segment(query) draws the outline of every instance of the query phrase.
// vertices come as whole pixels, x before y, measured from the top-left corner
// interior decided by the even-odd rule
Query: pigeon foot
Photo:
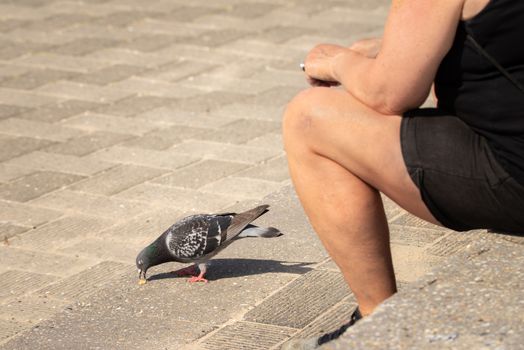
[[[200,276],[193,276],[189,279],[186,281],[189,283],[201,282],[208,283],[208,280],[199,275]]]

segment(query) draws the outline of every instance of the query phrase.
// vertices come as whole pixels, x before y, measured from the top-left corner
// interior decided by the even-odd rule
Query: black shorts
[[[448,115],[437,109],[428,108],[410,111],[403,116],[401,127],[401,142],[402,152],[407,169],[414,182],[420,190],[423,201],[436,219],[445,226],[457,231],[462,231],[481,228],[524,234],[524,187],[511,177],[500,165],[495,158],[485,138],[475,132],[457,117]]]

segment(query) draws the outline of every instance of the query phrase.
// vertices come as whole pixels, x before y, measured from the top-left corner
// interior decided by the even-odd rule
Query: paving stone
[[[281,106],[277,106],[272,104],[266,105],[255,105],[244,103],[233,103],[215,110],[214,113],[217,117],[241,118],[258,119],[279,122],[282,120],[282,116],[284,112],[284,108]]]
[[[3,119],[18,115],[28,110],[27,108],[17,106],[13,106],[4,104],[0,104],[0,119]]]
[[[162,54],[160,50],[154,53],[148,53],[119,48],[107,48],[109,49],[99,50],[84,57],[97,61],[102,61],[108,65],[121,64],[132,65],[150,68],[153,68],[165,64],[174,60],[173,56],[167,56]],[[102,33],[102,35],[107,35],[107,33]]]
[[[154,34],[164,34],[176,36],[183,38],[188,37],[196,37],[202,33],[208,31],[210,27],[203,25],[196,25],[192,23],[184,23],[167,20],[163,20],[156,18],[146,18],[133,24],[132,27],[136,32]]]
[[[432,245],[433,246],[428,247],[426,252],[430,254],[443,257],[450,256],[465,249],[474,239],[474,238],[470,236],[466,236],[461,233],[454,233],[452,232],[442,238]]]
[[[80,157],[110,146],[121,143],[133,137],[134,136],[121,133],[116,133],[101,131],[96,131],[83,136],[68,140],[68,141],[52,145],[43,149],[43,151],[50,153],[57,153],[67,155],[71,155]]]
[[[238,59],[239,55],[231,52],[226,52],[215,50],[202,46],[183,44],[174,44],[158,51],[154,54],[170,57],[177,57],[177,59],[192,60],[214,64],[227,64]]]
[[[64,120],[61,124],[65,126],[89,132],[98,131],[102,131],[132,135],[140,135],[159,128],[162,124],[137,119],[133,119],[122,117],[106,115],[89,112],[76,116]]]
[[[1,274],[0,273],[0,278],[3,282],[3,287],[0,291],[0,300],[12,299],[14,297],[18,297],[22,295],[41,288],[57,280],[58,277],[46,275],[21,271],[10,270]]]
[[[0,246],[0,262],[2,266],[7,266],[12,269],[54,276],[66,276],[81,271],[90,266],[94,265],[94,261],[82,258],[71,257],[43,252],[23,249],[7,246]]]
[[[445,228],[432,224],[417,217],[408,213],[407,213],[392,221],[391,224],[401,225],[405,226],[414,227],[428,228],[438,230],[446,230]]]
[[[108,14],[102,17],[98,17],[93,21],[89,23],[96,24],[106,26],[116,26],[120,27],[129,25],[136,21],[151,15],[154,15],[154,12],[138,11],[137,12],[135,8],[131,11],[120,11]]]
[[[17,59],[18,64],[42,68],[47,68],[81,73],[85,73],[103,68],[113,64],[110,62],[106,62],[86,57],[75,57],[50,53],[38,53],[34,55],[27,56]]]
[[[5,164],[0,163],[0,183],[6,183],[17,178],[27,175],[33,172],[34,172],[34,170],[15,166],[12,166]]]
[[[245,100],[251,96],[244,91],[240,93],[227,91],[212,91],[210,92],[203,92],[199,95],[178,100],[169,106],[173,110],[181,110],[193,112],[207,112],[215,110],[217,108],[236,102]]]
[[[28,26],[24,27],[29,30],[42,32],[49,31],[56,29],[62,28],[76,24],[90,19],[90,17],[80,13],[75,14],[59,14],[51,16],[39,21],[32,21]]]
[[[246,99],[243,103],[259,105],[264,105],[262,106],[271,105],[284,106],[301,90],[294,86],[280,85]]]
[[[231,29],[228,28],[224,29],[216,29],[209,31],[203,33],[196,37],[190,37],[185,40],[178,40],[177,43],[185,43],[195,45],[210,47],[217,47],[229,42],[239,39],[246,36],[248,32],[242,30],[236,29]]]
[[[36,172],[19,178],[7,184],[0,185],[0,198],[7,200],[19,202],[25,202],[57,189],[61,188],[83,179],[82,176],[75,175],[56,172]]]
[[[69,187],[72,190],[106,195],[108,196],[113,195],[143,182],[147,181],[165,174],[167,170],[143,167],[134,165],[119,165],[102,172],[101,172],[86,180]]]
[[[69,80],[81,83],[87,84],[106,85],[110,83],[116,82],[130,77],[136,75],[144,70],[144,68],[137,66],[122,64],[116,64],[87,74],[77,75],[69,79]]]
[[[0,128],[3,133],[15,136],[19,136],[39,138],[55,141],[65,141],[73,137],[81,136],[82,132],[74,129],[65,127],[60,125],[28,120],[16,118],[11,118],[0,121]]]
[[[10,223],[0,223],[0,241],[1,241],[5,244],[10,244],[9,240],[12,236],[13,237],[30,229],[29,227],[14,225]]]
[[[179,154],[169,151],[161,151],[138,148],[133,148],[117,146],[114,146],[97,152],[83,158],[101,159],[110,162],[125,164],[133,164],[147,167],[173,170],[190,164],[198,160],[190,154]]]
[[[108,85],[110,87],[116,91],[125,92],[129,95],[132,94],[144,94],[145,92],[149,95],[175,99],[178,98],[185,98],[195,96],[203,92],[200,86],[196,86],[190,87],[158,80],[150,80],[139,77],[130,77],[130,78]]]
[[[131,95],[129,91],[115,87],[112,85],[102,86],[87,84],[83,84],[70,81],[59,81],[47,84],[40,87],[35,90],[42,94],[67,99],[74,99],[97,103],[101,103],[115,101]]]
[[[53,144],[54,142],[47,140],[42,140],[34,138],[24,137],[16,137],[2,136],[0,133],[0,161],[5,161],[17,157],[35,150],[40,149]]]
[[[17,116],[18,118],[50,123],[59,121],[68,117],[94,109],[100,106],[100,104],[85,101],[73,100],[64,101],[66,102],[44,106],[30,110]]]
[[[280,133],[268,133],[250,140],[246,144],[247,146],[258,147],[274,148],[275,149],[284,150],[282,134]]]
[[[158,150],[164,150],[187,139],[194,138],[210,129],[199,128],[180,125],[176,125],[165,128],[154,130],[139,137],[136,137],[124,143],[123,146],[128,147],[134,147]]]
[[[207,184],[199,189],[203,192],[214,193],[226,195],[233,195],[240,198],[250,199],[255,199],[262,198],[282,188],[282,184],[271,181],[234,176],[221,179],[215,182]]]
[[[385,195],[381,193],[381,196],[388,221],[390,223],[398,217],[408,212],[405,211],[394,202],[386,196]]]
[[[153,52],[166,46],[172,44],[177,41],[177,36],[163,35],[156,33],[158,34],[152,35],[144,35],[140,37],[125,42],[117,46],[123,48],[145,52]]]
[[[39,290],[38,294],[49,296],[66,301],[75,301],[86,297],[95,292],[102,287],[113,277],[121,276],[125,273],[129,272],[129,265],[118,263],[116,262],[104,261],[79,273],[61,280],[49,286],[43,288]]]
[[[298,339],[304,339],[312,337],[318,337],[326,333],[331,332],[337,329],[342,325],[348,322],[357,304],[351,296],[348,298],[344,299],[344,301],[336,305],[320,316],[297,333],[292,337]]]
[[[9,202],[0,200],[0,221],[5,221],[17,225],[29,227],[36,227],[43,223],[53,220],[62,215],[60,212],[56,211],[13,202]]]
[[[134,243],[127,241],[113,241],[109,242],[105,239],[93,238],[87,238],[76,243],[68,245],[68,247],[59,249],[59,252],[66,255],[71,255],[100,260],[110,260],[110,261],[123,263],[131,266],[135,261],[136,257],[140,251],[144,248],[145,244]]]
[[[128,218],[123,222],[107,228],[98,234],[97,238],[104,240],[106,242],[115,242],[120,244],[128,242],[134,247],[136,244],[144,246],[150,243],[169,227],[184,216],[181,211],[174,208],[165,208],[148,212],[144,212]]]
[[[192,21],[197,18],[202,16],[217,12],[217,10],[208,7],[200,6],[186,6],[175,9],[174,11],[157,17],[162,20],[167,20],[179,22],[188,22]]]
[[[183,110],[173,107],[160,107],[141,114],[137,115],[138,118],[158,122],[162,122],[168,125],[181,125],[202,128],[217,128],[227,124],[238,118],[227,116],[216,116],[215,113],[205,112],[198,112]]]
[[[171,82],[175,82],[179,80],[205,72],[217,66],[210,63],[201,62],[192,60],[179,61],[181,62],[168,63],[157,68],[153,70],[150,70],[140,75],[147,79],[168,81]]]
[[[10,79],[4,80],[1,83],[3,87],[17,89],[33,89],[48,83],[53,82],[59,80],[68,79],[76,74],[71,72],[49,69],[43,69],[41,70],[33,70],[23,75],[14,77]]]
[[[273,58],[271,59],[279,58],[283,59],[300,54],[304,55],[308,52],[291,48],[281,45],[276,45],[266,42],[249,39],[240,39],[233,42],[223,45],[219,49],[219,51],[223,51],[227,53],[234,53],[240,55],[252,57]]]
[[[204,185],[230,175],[238,172],[247,167],[246,164],[213,160],[203,160],[203,161],[193,164],[176,171],[169,175],[160,177],[151,181],[152,182],[168,186],[189,188],[196,189]]]
[[[27,72],[31,70],[29,69],[31,68],[18,65],[17,65],[13,62],[4,62],[0,63],[0,78],[3,79],[9,78],[22,75]]]
[[[418,228],[407,226],[395,224],[391,224],[389,227],[390,231],[390,239],[391,243],[422,247],[428,246],[446,235],[447,233],[446,231],[434,230]]]
[[[0,48],[0,59],[5,60],[11,60],[31,54],[30,53],[44,50],[50,46],[48,45],[39,43],[29,42],[25,42],[21,43],[4,45]]]
[[[200,191],[170,187],[146,183],[134,187],[116,195],[116,197],[133,201],[138,201],[155,204],[159,206],[168,206],[177,209],[181,211],[199,213],[214,212],[218,212],[225,207],[234,203],[239,199],[243,198],[233,193],[224,195],[218,194],[204,193]]]
[[[349,293],[347,285],[339,273],[327,271],[314,270],[298,278],[277,293],[266,299],[259,305],[245,315],[245,319],[249,321],[295,328],[303,328],[326,310],[336,304]]]
[[[244,177],[269,181],[276,182],[280,182],[285,181],[289,179],[289,173],[288,169],[287,160],[285,156],[281,156],[250,168],[244,171],[238,173],[234,176]]]
[[[224,327],[218,330],[200,344],[201,348],[212,350],[262,350],[271,348],[297,331],[294,329],[284,327],[246,322],[241,321]]]
[[[119,43],[119,41],[110,39],[94,38],[82,38],[73,41],[69,43],[55,47],[50,51],[56,54],[71,56],[83,56],[94,51],[110,47],[113,47]]]
[[[283,152],[268,149],[213,142],[205,141],[189,140],[177,145],[172,148],[172,153],[177,154],[185,154],[203,158],[206,159],[211,159],[229,161],[233,160],[237,162],[249,163],[254,164],[276,156]]]
[[[115,102],[109,105],[100,108],[96,112],[108,115],[123,116],[131,116],[151,110],[160,106],[171,104],[174,100],[166,98],[155,96],[147,96],[133,95],[126,98]]]
[[[33,91],[28,92],[28,91],[19,90],[11,89],[0,87],[0,100],[4,104],[24,107],[27,108],[33,107],[37,107],[54,103],[59,102],[64,99],[48,96],[44,96]]]
[[[16,296],[11,300],[0,305],[0,318],[7,320],[19,322],[25,322],[34,324],[51,317],[55,314],[63,310],[67,306],[67,302],[56,299],[43,296],[33,295],[27,296]]]
[[[432,270],[436,266],[442,261],[441,257],[430,254],[423,248],[418,247],[392,243],[391,246],[392,255],[396,278],[400,281],[405,282],[413,282]]]
[[[10,160],[6,164],[24,167],[29,166],[34,169],[45,171],[50,171],[61,172],[70,174],[85,175],[91,175],[114,166],[113,164],[94,159],[77,157],[75,156],[36,151]]]
[[[11,320],[8,321],[4,320],[0,320],[0,344],[6,340],[25,330],[26,330],[31,327],[31,326],[25,323],[23,323]]]
[[[241,144],[269,132],[275,131],[280,129],[280,123],[267,121],[243,119],[239,119],[218,129],[197,135],[195,135],[194,139],[201,139],[210,141]]]
[[[141,203],[91,194],[64,190],[56,191],[40,198],[33,200],[32,204],[43,207],[65,212],[78,213],[106,218],[113,220],[120,220],[151,209],[149,203]]]
[[[8,32],[19,27],[23,26],[29,22],[21,20],[15,19],[7,19],[5,20],[1,20],[0,23],[0,32]]]
[[[20,247],[37,250],[52,251],[68,245],[71,245],[89,236],[93,236],[102,230],[112,225],[112,220],[103,219],[99,217],[91,217],[84,215],[70,215],[51,222],[29,231],[24,234],[18,236],[11,241],[11,245],[15,247]]]
[[[178,81],[179,84],[186,88],[196,89],[202,91],[225,91],[237,93],[242,93],[247,91],[252,94],[264,91],[275,85],[274,81],[260,81],[249,79],[236,78],[223,76],[214,76],[206,73]]]

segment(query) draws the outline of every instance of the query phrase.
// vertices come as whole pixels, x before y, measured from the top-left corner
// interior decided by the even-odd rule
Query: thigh
[[[343,90],[324,88],[313,88],[300,93],[290,104],[284,122],[284,132],[286,147],[289,142],[302,142],[314,152],[334,161],[370,185],[383,193],[410,212],[428,221],[438,224],[438,222],[429,211],[421,198],[420,192],[409,175],[401,151],[400,136],[401,116],[388,116],[380,114],[364,105]],[[286,137],[286,133],[296,133],[295,137]]]

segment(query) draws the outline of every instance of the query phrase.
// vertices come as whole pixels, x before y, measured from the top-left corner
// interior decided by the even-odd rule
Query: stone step
[[[376,309],[373,314],[350,329],[340,339],[322,347],[322,349],[462,349],[522,349],[524,342],[524,237],[512,236],[489,233],[479,233],[474,242],[462,252],[445,260],[440,266],[389,299]]]

